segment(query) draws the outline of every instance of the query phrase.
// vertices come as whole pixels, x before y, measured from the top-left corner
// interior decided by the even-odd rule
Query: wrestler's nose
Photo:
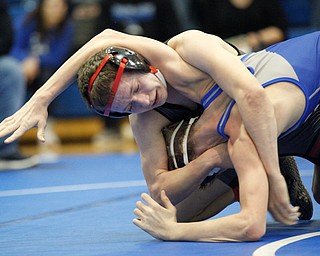
[[[145,94],[138,94],[140,95],[136,95],[134,99],[134,102],[138,105],[142,107],[149,107],[150,105],[151,104],[149,95]]]

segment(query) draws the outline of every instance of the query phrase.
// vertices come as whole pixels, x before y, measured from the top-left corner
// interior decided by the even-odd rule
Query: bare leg
[[[312,185],[312,190],[314,198],[319,205],[320,203],[320,167],[318,165],[314,165],[314,171]]]
[[[198,221],[210,218],[218,213],[229,205],[235,201],[233,192],[231,188],[221,181],[216,178],[212,183],[208,184],[204,189],[200,189],[200,188],[195,191],[187,198],[178,204],[176,205],[177,211],[177,218],[179,222]]]

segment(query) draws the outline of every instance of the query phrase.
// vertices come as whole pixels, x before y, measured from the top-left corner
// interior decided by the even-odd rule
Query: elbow
[[[173,204],[176,204],[176,195],[173,188],[168,184],[168,180],[164,177],[160,177],[158,176],[155,181],[148,185],[148,189],[151,197],[157,202],[161,205],[163,205],[163,202],[161,198],[161,191],[164,190],[170,199]]]
[[[115,35],[116,33],[116,31],[112,29],[108,28],[106,29],[105,29],[99,34],[98,35],[98,36],[103,37],[109,38]]]
[[[254,219],[250,218],[249,220],[247,219],[241,235],[243,241],[249,241],[247,242],[253,241],[257,241],[261,239],[265,234],[266,230],[266,222],[262,220],[259,218]]]
[[[266,226],[259,223],[251,223],[250,225],[246,226],[245,230],[244,228],[243,238],[244,236],[244,241],[257,241],[261,239],[265,234],[266,230]]]
[[[260,212],[256,212],[252,209],[250,209],[244,210],[242,209],[239,214],[238,217],[238,222],[237,220],[238,225],[237,230],[239,231],[237,240],[241,242],[252,242],[260,240],[265,234],[266,232],[267,221],[265,215]]]
[[[126,38],[127,34],[121,32],[108,28],[106,29],[105,29],[97,35],[96,36],[97,39],[105,41],[106,40],[110,41],[124,40],[128,38]]]
[[[262,86],[257,86],[257,88],[253,90],[250,90],[244,93],[244,97],[243,98],[247,103],[250,107],[255,107],[265,103],[267,99],[267,96],[265,91]]]

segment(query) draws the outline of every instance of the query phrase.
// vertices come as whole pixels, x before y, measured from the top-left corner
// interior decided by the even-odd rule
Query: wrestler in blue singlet
[[[315,33],[299,38],[289,40],[285,42],[274,45],[261,52],[244,55],[241,58],[250,71],[251,71],[264,87],[282,81],[287,81],[295,84],[305,93],[307,104],[304,113],[298,122],[278,140],[279,157],[280,169],[287,183],[292,205],[298,205],[302,214],[299,218],[308,220],[311,219],[313,211],[312,201],[300,178],[298,168],[292,155],[300,156],[311,161],[316,164],[320,164],[320,110],[313,111],[319,102],[319,92],[318,94],[319,83],[317,54],[319,33]],[[186,165],[192,157],[192,150],[187,145],[189,133],[197,118],[189,118],[193,115],[197,116],[202,113],[187,113],[191,111],[183,108],[176,109],[169,105],[156,110],[174,123],[166,127],[162,131],[166,142],[168,157],[168,166],[169,170],[180,168]],[[200,187],[204,187],[216,178],[231,187],[237,196],[238,181],[235,169],[221,170],[215,167],[202,183]],[[222,92],[221,88],[216,84],[203,98],[201,102],[202,108],[207,108]],[[218,131],[223,137],[228,138],[224,132],[224,128],[232,108],[236,102],[232,101],[226,109],[218,125]],[[299,51],[299,47],[308,48],[308,52],[304,51]],[[295,54],[298,49],[299,53]]]
[[[319,41],[320,37],[320,31],[309,34],[284,41],[271,46],[259,52],[247,54],[241,57],[242,61],[255,76],[264,87],[279,82],[290,82],[297,85],[304,93],[306,97],[306,105],[305,110],[299,121],[279,138],[283,137],[291,132],[301,125],[316,108],[320,101],[320,53],[320,45]],[[217,129],[221,136],[228,138],[224,131],[225,126],[230,114],[232,108],[235,103],[233,100],[225,111],[219,122]],[[206,94],[201,102],[204,108],[207,108],[214,99],[222,92],[217,84]]]

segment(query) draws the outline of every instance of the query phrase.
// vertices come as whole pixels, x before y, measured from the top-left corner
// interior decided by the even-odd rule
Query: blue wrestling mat
[[[107,154],[103,155],[90,155],[62,156],[57,163],[38,166],[29,170],[0,172],[0,256],[29,256],[64,255],[85,256],[102,255],[119,256],[202,255],[218,256],[239,255],[270,256],[319,255],[320,231],[320,206],[314,202],[314,215],[312,221],[302,221],[297,225],[289,227],[276,223],[268,216],[268,224],[267,233],[259,242],[243,243],[207,243],[185,242],[164,242],[156,240],[132,224],[134,216],[133,211],[136,201],[140,199],[140,194],[147,191],[140,165],[139,154]],[[310,190],[313,170],[312,165],[302,159],[297,159],[304,183]],[[238,211],[238,205],[234,204],[218,215],[221,216]]]

